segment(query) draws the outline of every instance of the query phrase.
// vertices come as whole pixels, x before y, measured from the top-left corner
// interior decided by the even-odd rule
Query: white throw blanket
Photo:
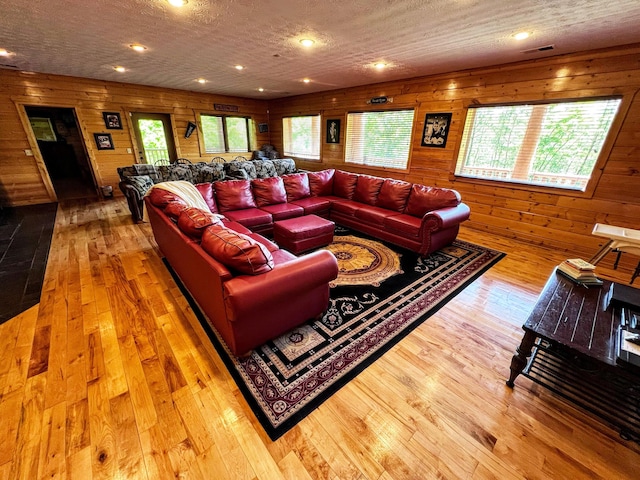
[[[195,187],[194,185],[187,181],[168,181],[166,182],[162,182],[155,185],[147,192],[145,196],[149,194],[153,188],[160,188],[168,191],[180,197],[189,207],[193,207],[201,209],[207,212],[211,212],[199,191]]]

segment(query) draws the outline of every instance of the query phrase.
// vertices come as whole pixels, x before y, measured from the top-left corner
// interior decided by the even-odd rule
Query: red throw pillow
[[[368,175],[359,175],[357,181],[355,191],[353,197],[354,201],[364,203],[370,205],[375,205],[379,192],[384,181],[384,179]]]
[[[280,176],[274,177],[255,179],[251,181],[251,186],[257,207],[259,207],[284,203],[287,201],[287,196],[283,180]]]
[[[287,196],[287,201],[289,202],[300,199],[305,198],[310,196],[310,188],[307,173],[298,173],[285,175],[281,177],[283,181]]]
[[[327,196],[332,195],[333,189],[333,179],[335,171],[334,168],[320,171],[307,173],[310,189],[310,194],[313,196]]]
[[[164,209],[169,203],[176,202],[186,204],[179,196],[169,191],[162,188],[152,188],[148,194],[150,200],[153,205],[159,208]]]
[[[215,225],[207,228],[203,233],[201,247],[216,260],[233,270],[244,274],[255,275],[268,272],[274,268],[274,260],[267,247],[245,235],[219,225]]]
[[[209,208],[212,213],[218,213],[217,206],[215,200],[213,187],[213,183],[202,183],[200,184],[196,184],[195,186],[202,196],[205,202]]]
[[[196,239],[200,239],[204,230],[210,226],[219,223],[220,219],[216,215],[194,207],[191,207],[184,210],[180,215],[178,219],[178,228],[187,235]]]
[[[406,204],[413,185],[411,183],[399,180],[385,179],[378,196],[376,206],[395,211],[402,212]]]
[[[333,194],[336,196],[351,200],[355,191],[358,178],[358,174],[351,173],[338,170],[334,173],[333,182]]]
[[[414,184],[412,188],[406,208],[404,213],[417,217],[422,217],[428,212],[443,208],[456,206],[460,203],[461,198],[458,192],[454,190],[444,188],[432,187]]]
[[[215,187],[216,202],[220,212],[223,212],[251,208],[255,208],[256,204],[251,189],[251,184],[249,180],[228,180],[216,182]]]
[[[164,209],[164,213],[170,218],[175,221],[177,221],[183,211],[189,208],[186,204],[178,202],[173,202],[168,204]]]

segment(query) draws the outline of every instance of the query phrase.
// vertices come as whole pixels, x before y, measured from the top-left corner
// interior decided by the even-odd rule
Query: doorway
[[[94,198],[98,196],[97,186],[73,108],[25,106],[26,112],[47,170],[58,200],[86,198]]]
[[[173,132],[171,124],[170,114],[146,113],[135,112],[131,114],[132,123],[138,147],[138,153],[139,163],[144,163],[156,165],[160,165],[174,163],[177,157],[175,146],[173,139]]]

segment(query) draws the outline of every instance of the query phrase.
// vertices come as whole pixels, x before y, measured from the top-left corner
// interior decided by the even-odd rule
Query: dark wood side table
[[[640,375],[637,370],[617,363],[617,352],[621,311],[619,306],[611,306],[606,311],[603,307],[603,299],[612,282],[605,281],[602,287],[585,287],[575,283],[555,271],[550,276],[529,317],[523,326],[524,336],[511,361],[509,378],[506,383],[513,389],[515,379],[521,374],[559,394],[598,416],[612,425],[619,428],[624,438],[640,439]]]

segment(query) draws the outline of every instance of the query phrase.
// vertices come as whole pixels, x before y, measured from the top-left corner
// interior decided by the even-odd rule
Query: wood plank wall
[[[198,113],[216,114],[213,103],[238,105],[240,111],[231,115],[251,116],[256,124],[268,122],[267,101],[216,95],[70,77],[40,74],[28,74],[7,70],[0,70],[0,199],[3,204],[16,205],[34,204],[55,201],[55,195],[29,126],[22,105],[62,107],[75,109],[81,131],[98,186],[113,185],[115,194],[120,194],[117,184],[119,179],[115,168],[136,163],[136,146],[129,118],[129,112],[166,113],[171,115],[178,156],[187,158],[192,161],[209,161],[214,155],[201,152],[198,129],[186,140],[184,134],[188,121],[195,122]],[[120,112],[123,125],[123,130],[106,130],[102,114],[105,110]],[[115,150],[96,150],[93,133],[111,133]],[[258,146],[269,141],[268,133],[262,134],[256,132]],[[25,156],[25,149],[33,149],[36,156]],[[231,159],[238,154],[221,155]]]
[[[299,166],[311,170],[334,168],[397,178],[413,182],[457,189],[471,208],[470,227],[587,257],[596,250],[601,240],[589,234],[596,222],[640,229],[640,94],[640,44],[622,47],[445,74],[397,81],[275,100],[269,103],[271,142],[282,152],[282,117],[301,114],[322,114],[323,124],[321,162],[298,161]],[[613,94],[622,96],[626,111],[622,113],[619,131],[613,134],[609,152],[601,158],[593,183],[587,193],[570,194],[554,189],[534,188],[504,183],[456,179],[453,174],[467,106],[473,103],[486,104],[558,98],[579,98]],[[386,170],[358,167],[344,163],[344,141],[347,111],[379,110],[380,106],[367,105],[366,101],[377,96],[393,97],[393,103],[388,108],[414,107],[416,111],[410,165],[408,171]],[[425,115],[429,112],[453,112],[453,117],[446,148],[420,147]],[[338,145],[324,143],[326,119],[342,118],[341,141]]]

